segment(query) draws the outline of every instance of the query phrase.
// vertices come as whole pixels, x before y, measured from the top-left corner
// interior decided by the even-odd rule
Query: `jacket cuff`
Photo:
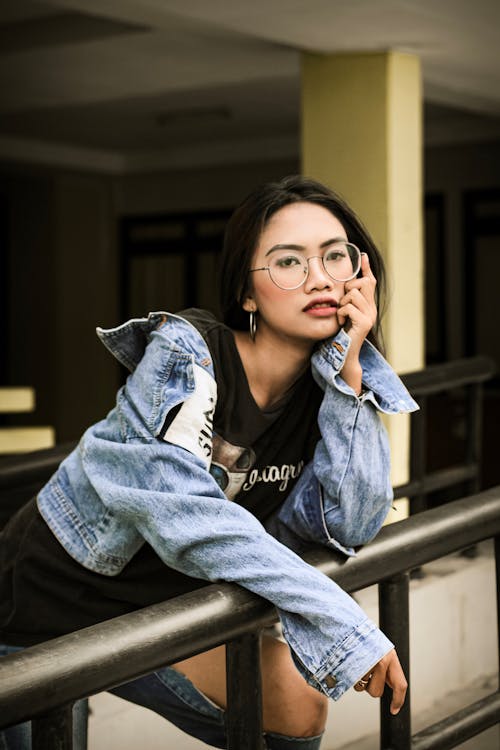
[[[323,343],[317,351],[317,354],[321,355],[333,368],[338,373],[342,369],[349,349],[351,344],[351,339],[344,329],[340,329],[334,337],[323,342]]]
[[[367,619],[350,633],[329,657],[323,666],[308,678],[308,682],[318,688],[333,700],[337,700],[362,677],[366,674],[390,651],[394,648],[394,644],[381,632],[371,620]]]
[[[419,406],[414,400],[396,373],[376,348],[369,341],[365,340],[361,348],[359,359],[362,370],[362,379],[364,391],[359,398],[352,388],[345,383],[341,376],[341,371],[344,365],[351,342],[349,335],[342,328],[334,337],[325,341],[315,353],[312,358],[313,370],[317,370],[321,378],[341,392],[357,399],[362,403],[369,400],[379,411],[389,414],[412,412],[418,410]]]

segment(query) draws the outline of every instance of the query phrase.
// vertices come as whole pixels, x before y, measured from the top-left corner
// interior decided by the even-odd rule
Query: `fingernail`
[[[400,709],[398,708],[391,708],[391,714],[396,715],[399,713]]]

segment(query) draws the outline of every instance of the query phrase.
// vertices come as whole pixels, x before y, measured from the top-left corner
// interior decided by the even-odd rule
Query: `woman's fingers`
[[[361,257],[361,268],[362,276],[345,283],[343,296],[340,298],[337,313],[339,323],[349,335],[352,341],[357,343],[359,349],[364,340],[377,322],[377,309],[375,297],[376,280],[371,270],[367,253],[363,253]]]
[[[378,698],[382,697],[384,691],[386,679],[386,672],[385,668],[380,667],[377,665],[374,669],[369,683],[366,690],[372,697]]]
[[[376,283],[376,280],[370,267],[369,258],[367,253],[361,253],[361,272],[363,278],[369,278]]]
[[[364,252],[361,256],[361,268],[362,276],[354,279],[346,283],[344,287],[344,295],[339,301],[340,308],[350,303],[370,316],[374,323],[376,319],[377,312],[375,298],[376,280],[371,270],[368,255]]]
[[[373,300],[368,300],[359,289],[352,289],[343,296],[339,302],[339,306],[337,313],[341,326],[344,323],[346,318],[349,318],[350,324],[360,328],[367,334],[376,322],[377,313],[375,304]]]
[[[403,705],[406,697],[408,686],[403,670],[395,651],[389,653],[392,657],[388,666],[386,676],[386,682],[392,689],[392,698],[390,710],[392,714],[397,714]]]
[[[362,276],[345,283],[345,293],[346,293],[353,289],[359,289],[366,298],[367,300],[374,301],[376,284],[376,279],[372,272],[367,254],[363,253],[361,256],[361,270]]]
[[[374,304],[372,305],[370,299],[369,301],[359,288],[355,288],[346,292],[343,297],[339,300],[339,304],[341,307],[351,302],[359,309],[364,312],[370,312],[374,308]]]
[[[374,667],[369,673],[362,678],[354,685],[354,689],[358,692],[366,691],[370,696],[378,698],[382,697],[386,683],[392,690],[392,697],[390,709],[391,713],[395,715],[399,712],[404,703],[408,686],[404,673],[395,650],[392,650],[379,662]]]
[[[370,672],[359,680],[354,686],[354,690],[357,692],[362,692],[366,690],[372,676],[372,673]]]

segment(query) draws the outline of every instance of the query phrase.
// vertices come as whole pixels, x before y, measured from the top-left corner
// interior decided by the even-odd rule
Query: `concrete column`
[[[423,367],[424,363],[422,153],[422,103],[420,65],[417,57],[396,52],[323,55],[304,53],[302,57],[302,173],[326,183],[346,198],[364,222],[384,256],[388,274],[388,306],[383,322],[387,358],[398,372],[402,373]],[[406,481],[408,468],[408,418],[398,416],[386,420],[391,442],[394,485]],[[405,516],[404,502],[392,519],[399,520]]]

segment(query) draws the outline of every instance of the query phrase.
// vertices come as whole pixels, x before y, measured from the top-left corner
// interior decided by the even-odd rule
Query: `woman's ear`
[[[253,298],[249,295],[247,295],[244,299],[242,303],[242,308],[247,312],[256,312],[257,308],[256,304]]]

